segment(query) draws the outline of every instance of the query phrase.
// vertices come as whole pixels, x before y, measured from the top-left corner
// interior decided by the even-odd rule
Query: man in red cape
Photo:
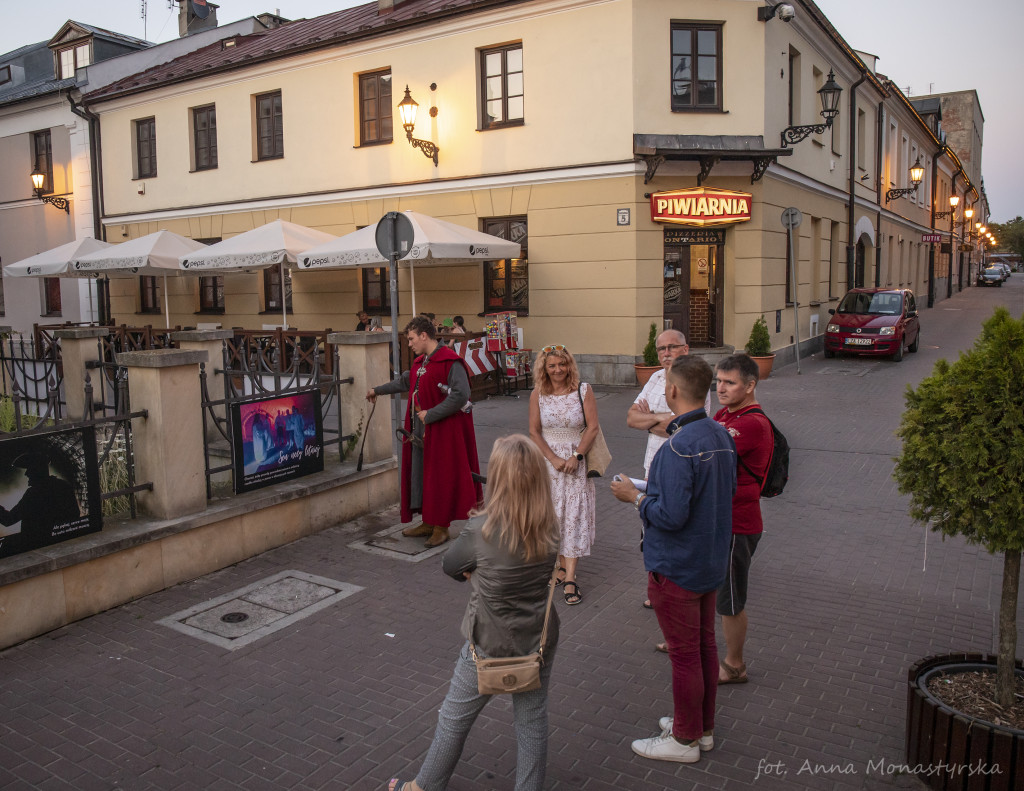
[[[409,393],[403,435],[404,440],[401,464],[401,521],[410,522],[414,513],[421,513],[422,523],[402,531],[405,536],[428,536],[426,547],[437,546],[449,540],[449,528],[452,521],[467,519],[471,509],[483,500],[481,486],[471,476],[479,470],[474,428],[471,415],[461,410],[469,400],[470,388],[468,372],[462,359],[447,347],[439,344],[434,327],[427,317],[417,316],[405,328],[409,346],[414,356],[410,369],[391,382],[371,388],[365,396],[372,403],[378,395]]]

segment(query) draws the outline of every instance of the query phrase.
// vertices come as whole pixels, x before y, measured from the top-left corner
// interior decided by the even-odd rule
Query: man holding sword
[[[434,326],[427,317],[417,316],[404,328],[413,358],[410,369],[393,381],[371,388],[366,395],[367,401],[374,402],[377,395],[408,393],[408,400],[404,428],[398,430],[403,439],[401,466],[401,521],[410,522],[414,513],[421,513],[422,523],[402,530],[404,536],[427,536],[426,547],[434,547],[448,541],[450,522],[468,518],[469,511],[482,500],[481,486],[472,477],[479,469],[472,415],[462,410],[469,400],[470,384],[464,362],[449,348],[438,343]]]

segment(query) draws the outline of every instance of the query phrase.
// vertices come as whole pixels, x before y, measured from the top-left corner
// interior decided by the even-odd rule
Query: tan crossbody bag
[[[544,663],[543,655],[547,634],[558,566],[557,560],[549,584],[549,592],[542,631],[538,651],[524,656],[489,658],[479,658],[471,641],[470,645],[471,653],[477,668],[478,682],[478,692],[483,695],[510,694],[535,690],[541,687],[540,671]]]

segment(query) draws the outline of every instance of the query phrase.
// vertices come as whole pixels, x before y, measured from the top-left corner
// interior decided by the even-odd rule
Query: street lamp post
[[[970,221],[973,217],[974,211],[973,207],[966,207],[963,212],[964,218],[962,221],[962,231],[961,235],[964,243],[968,245],[967,256],[967,270],[968,288],[973,282],[973,278],[971,262],[971,250],[969,244],[971,234]],[[961,271],[960,290],[964,288],[962,272]],[[963,262],[961,253],[961,267]]]
[[[949,256],[949,263],[947,275],[947,298],[952,297],[953,250],[955,229],[954,225],[955,221],[955,210],[961,198],[954,191],[949,198],[949,202],[951,207],[949,211],[935,212],[933,216],[937,219],[943,219],[948,213],[950,221]]]

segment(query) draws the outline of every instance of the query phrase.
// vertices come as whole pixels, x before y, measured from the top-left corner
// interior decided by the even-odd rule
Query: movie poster
[[[234,432],[234,446],[232,450],[234,469],[234,489],[237,494],[324,470],[321,402],[319,390],[304,393],[245,402],[232,405],[232,417]]]
[[[88,427],[0,440],[0,558],[39,548],[102,529],[101,495],[94,428]]]

